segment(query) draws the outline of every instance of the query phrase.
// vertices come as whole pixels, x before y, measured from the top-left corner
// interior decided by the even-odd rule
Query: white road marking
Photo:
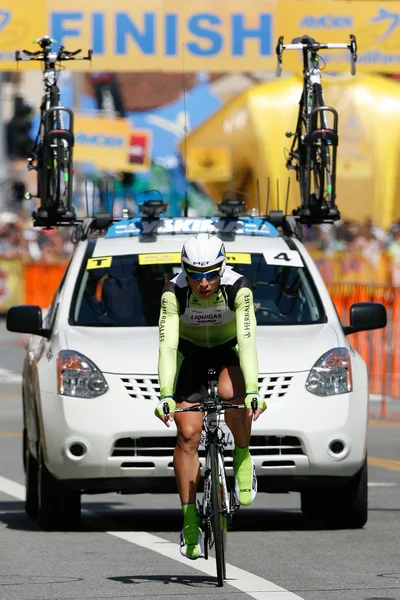
[[[106,533],[120,539],[155,552],[175,561],[191,567],[196,570],[216,578],[216,569],[214,559],[193,561],[189,561],[180,555],[178,545],[169,541],[146,532],[127,532],[107,531]],[[303,600],[301,597],[265,579],[227,563],[227,584],[245,593],[256,600]],[[0,492],[4,493],[19,500],[25,500],[25,486],[4,477],[0,476]]]
[[[396,487],[397,485],[396,483],[376,482],[370,482],[369,481],[368,486],[373,487]]]
[[[17,483],[11,480],[4,477],[0,476],[0,491],[19,500],[25,500],[25,486]]]
[[[245,593],[256,600],[302,600],[301,597],[269,581],[251,573],[227,563],[227,584]],[[125,532],[107,531],[108,534],[155,552],[175,561],[187,565],[189,561],[180,555],[177,544],[145,532]],[[207,561],[203,560],[190,561],[190,566],[195,569],[216,578],[216,568],[214,558]]]
[[[0,383],[11,383],[9,384],[17,383],[21,383],[22,381],[22,374],[13,371],[5,368],[0,368]]]

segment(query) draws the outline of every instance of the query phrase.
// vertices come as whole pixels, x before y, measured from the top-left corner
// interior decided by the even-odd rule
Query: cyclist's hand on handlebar
[[[267,405],[264,399],[260,399],[256,393],[247,393],[244,402],[247,409],[248,414],[253,416],[253,421],[257,420],[260,415],[267,409]]]
[[[174,421],[174,415],[176,407],[176,404],[172,396],[165,396],[161,398],[161,401],[156,406],[154,413],[158,418],[164,422],[167,427],[170,427],[170,421]]]

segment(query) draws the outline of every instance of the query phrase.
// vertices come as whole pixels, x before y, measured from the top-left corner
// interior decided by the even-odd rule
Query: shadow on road
[[[151,533],[174,532],[180,532],[182,527],[182,513],[180,509],[144,509],[126,508],[125,504],[112,502],[85,502],[82,506],[82,525],[73,531],[86,531],[99,530],[129,532],[145,531]],[[299,510],[285,510],[250,508],[241,509],[234,515],[232,532],[247,531],[319,531],[328,529],[321,523],[307,521]],[[24,503],[20,501],[0,501],[0,522],[4,523],[8,528],[16,530],[37,531],[41,528],[26,516],[24,510]],[[374,508],[369,512],[400,512],[400,509],[380,508]]]
[[[84,523],[96,529],[106,529],[114,531],[143,531],[155,533],[160,532],[180,532],[182,527],[182,513],[180,509],[135,509],[124,510],[126,509],[109,510],[103,505],[94,503],[90,505],[84,504],[91,512],[84,514]],[[287,531],[320,530],[321,526],[308,524],[299,511],[280,510],[242,509],[234,515],[232,531]]]
[[[26,516],[24,510],[24,502],[18,501],[0,501],[0,523],[5,524],[7,528],[15,530],[34,531],[40,530],[40,527]]]
[[[165,585],[172,584],[184,585],[190,587],[206,589],[210,588],[215,589],[215,584],[216,578],[211,576],[203,575],[130,575],[115,577],[108,577],[109,580],[119,583],[135,585],[143,583],[151,583],[158,582]]]
[[[180,532],[182,525],[182,513],[180,509],[141,509],[123,508],[114,502],[84,502],[82,513],[82,525],[77,531],[106,530],[119,531],[172,532]],[[317,530],[321,528],[316,525],[315,527],[306,522],[300,511],[280,510],[282,511],[254,509],[248,508],[239,510],[234,516],[232,531],[286,531]],[[16,530],[40,530],[39,526],[25,515],[23,501],[0,501],[0,522],[4,523],[8,528]]]

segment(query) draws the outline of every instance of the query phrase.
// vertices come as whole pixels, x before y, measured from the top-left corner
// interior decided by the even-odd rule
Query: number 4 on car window
[[[263,252],[267,264],[274,265],[284,265],[298,267],[302,267],[303,263],[299,253],[295,250],[285,250],[280,252],[275,249],[268,249]]]

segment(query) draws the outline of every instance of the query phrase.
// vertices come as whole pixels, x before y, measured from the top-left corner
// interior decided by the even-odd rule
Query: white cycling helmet
[[[191,237],[184,243],[181,255],[181,264],[184,271],[189,267],[204,268],[208,270],[214,266],[221,268],[220,276],[222,277],[226,264],[226,254],[223,242],[215,235],[210,235],[206,233],[202,233]]]

